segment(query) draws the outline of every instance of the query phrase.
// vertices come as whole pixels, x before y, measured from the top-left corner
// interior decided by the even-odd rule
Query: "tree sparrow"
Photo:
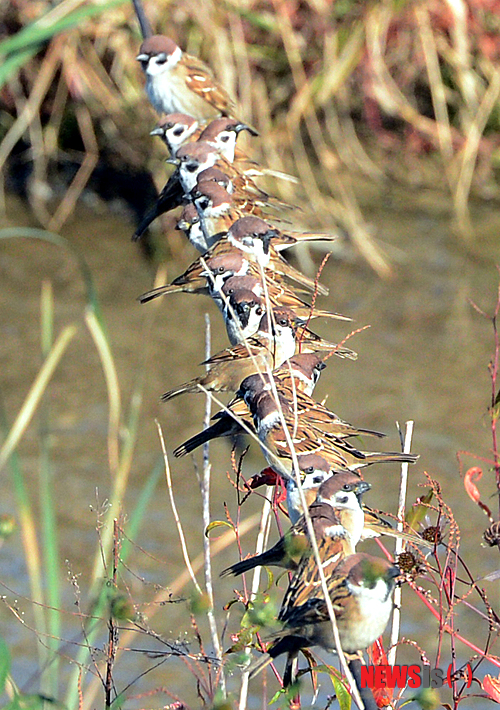
[[[372,487],[353,473],[347,471],[330,478],[321,485],[327,487],[324,492],[327,502],[312,502],[308,508],[317,541],[321,541],[325,536],[339,539],[339,548],[345,555],[353,553],[360,538],[363,527],[363,515],[361,507],[361,496]],[[298,520],[273,547],[265,552],[241,561],[223,570],[220,576],[239,575],[260,565],[281,567],[296,571],[302,558],[310,555],[310,546],[307,525],[303,515]],[[349,517],[345,517],[344,525],[339,512],[347,510],[353,514]]]
[[[209,441],[216,438],[237,436],[248,430],[254,431],[253,421],[248,408],[243,399],[238,394],[228,405],[227,410],[221,410],[212,417],[215,422],[198,434],[192,437],[174,450],[174,455],[178,457],[183,456]],[[282,377],[287,382],[291,382],[292,377],[295,389],[312,393],[322,370],[325,366],[321,359],[321,354],[307,353],[292,356],[279,367],[273,371],[273,377],[278,384]],[[246,429],[239,424],[241,419],[245,425]],[[313,502],[316,492],[310,502]],[[301,463],[299,458],[299,468]]]
[[[357,553],[347,557],[336,567],[327,580],[329,595],[333,605],[342,648],[345,653],[355,654],[369,647],[385,630],[393,607],[392,594],[397,578],[400,574],[399,568],[388,561],[365,553]],[[297,593],[288,596],[288,603],[283,605],[279,617],[284,625],[283,630],[273,635],[274,642],[265,656],[252,665],[249,670],[251,679],[279,655],[286,653],[293,659],[302,648],[317,645],[331,652],[336,650],[331,623],[317,572],[308,578],[298,570],[289,586],[297,586]],[[292,682],[291,673],[285,673],[284,682],[287,686]],[[311,573],[315,567],[311,567],[306,571]]]
[[[216,81],[208,67],[199,59],[183,52],[173,40],[163,35],[155,35],[144,40],[140,47],[137,58],[146,76],[146,90],[151,103],[158,113],[167,113],[182,112],[200,120],[215,118],[219,115],[230,116],[234,111],[234,103],[223,87]]]

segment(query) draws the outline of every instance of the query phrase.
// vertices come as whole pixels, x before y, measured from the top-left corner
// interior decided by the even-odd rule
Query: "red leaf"
[[[276,485],[277,479],[277,474],[272,468],[268,467],[264,469],[258,474],[255,474],[248,482],[249,487],[253,489],[257,488],[263,485]]]
[[[483,680],[482,687],[485,692],[496,702],[500,702],[500,675],[498,678],[494,678],[490,675],[486,675]]]
[[[482,477],[483,473],[481,468],[477,467],[471,467],[466,473],[464,477],[464,484],[466,491],[471,499],[476,503],[479,503],[480,499],[480,495],[478,489],[473,481],[479,481]]]

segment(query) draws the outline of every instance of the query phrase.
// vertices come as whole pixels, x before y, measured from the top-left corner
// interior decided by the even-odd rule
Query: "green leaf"
[[[11,662],[10,653],[6,643],[1,636],[0,639],[0,696],[4,691],[6,681],[10,668]]]
[[[234,530],[234,526],[230,523],[225,521],[217,520],[216,521],[212,521],[207,527],[205,530],[205,536],[209,538],[209,533],[214,529],[218,527],[229,527],[229,528]]]
[[[3,710],[48,710],[49,707],[62,708],[62,704],[56,700],[39,694],[28,694],[16,693],[9,703],[3,707]]]
[[[415,530],[418,523],[423,521],[425,517],[429,512],[428,504],[431,502],[433,495],[433,491],[429,490],[425,495],[420,497],[419,501],[415,503],[410,511],[406,514],[405,520],[412,529]]]
[[[86,19],[103,13],[107,10],[125,3],[127,0],[111,0],[107,3],[87,5],[78,9],[55,21],[50,21],[51,10],[22,29],[14,35],[0,42],[0,55],[6,55],[30,49],[34,52],[37,48],[32,45],[39,45],[60,32],[73,28]]]
[[[351,706],[351,697],[349,692],[346,686],[344,681],[331,672],[330,674],[335,691],[335,692],[339,705],[340,710],[350,710]]]

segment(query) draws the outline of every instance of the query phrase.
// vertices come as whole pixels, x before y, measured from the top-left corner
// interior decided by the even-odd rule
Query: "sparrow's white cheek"
[[[266,432],[272,429],[276,425],[280,422],[280,416],[278,411],[273,411],[261,419],[259,425],[259,431],[263,431]]]

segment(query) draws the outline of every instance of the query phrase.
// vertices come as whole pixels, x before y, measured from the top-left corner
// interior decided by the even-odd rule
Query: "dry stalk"
[[[226,691],[226,685],[222,662],[222,648],[220,642],[214,610],[214,601],[212,571],[211,563],[210,538],[205,532],[210,524],[210,484],[211,466],[209,456],[209,441],[203,445],[203,463],[202,476],[199,481],[202,499],[202,510],[204,534],[203,539],[205,582],[206,593],[209,601],[209,608],[207,614],[213,647],[219,663],[220,673],[220,687],[225,697]],[[208,314],[205,314],[205,359],[210,358],[210,320]],[[206,403],[204,421],[204,430],[210,425],[211,407],[210,397],[206,397]]]
[[[171,474],[162,429],[160,423],[155,419],[156,424],[160,440],[161,447],[164,459],[167,487],[171,506],[180,541],[184,561],[190,577],[197,592],[201,597],[202,591],[196,579],[195,573],[191,564],[184,534],[174,497],[173,492]]]
[[[396,661],[396,654],[400,628],[402,591],[401,586],[397,586],[394,592],[394,607],[391,632],[390,647],[388,655],[388,661],[389,665],[394,666]],[[401,466],[399,498],[397,518],[398,518],[397,528],[398,532],[403,532],[405,512],[407,488],[409,464],[404,461]],[[406,422],[405,438],[403,449],[403,453],[410,453],[413,433],[414,422],[411,420]],[[397,557],[405,549],[405,541],[401,538],[397,536],[396,540],[394,557]]]

